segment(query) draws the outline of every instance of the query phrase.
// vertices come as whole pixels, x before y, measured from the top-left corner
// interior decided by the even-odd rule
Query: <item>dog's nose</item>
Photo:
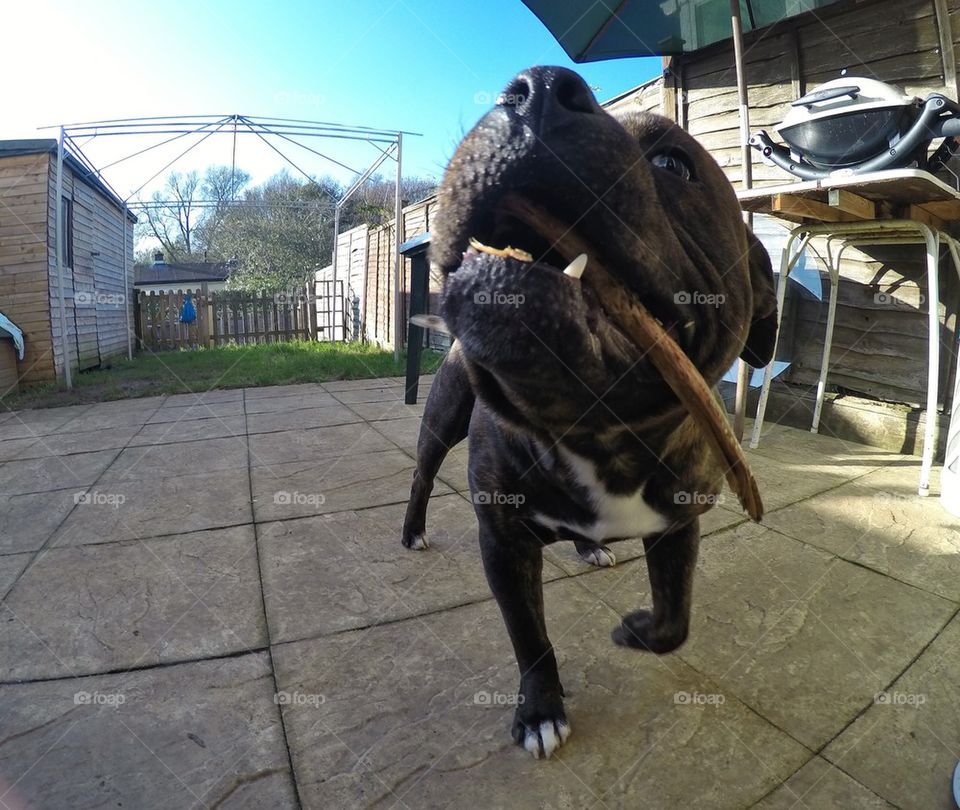
[[[510,109],[536,132],[570,121],[582,114],[596,114],[602,111],[590,89],[579,75],[565,68],[549,66],[538,66],[527,69],[516,76],[498,97],[497,106]]]

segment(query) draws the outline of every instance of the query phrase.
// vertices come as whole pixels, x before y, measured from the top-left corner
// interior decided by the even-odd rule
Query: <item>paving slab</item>
[[[363,403],[371,403],[376,402],[381,403],[402,404],[405,396],[405,390],[401,382],[400,384],[380,385],[374,387],[340,390],[333,392],[337,399],[346,404]]]
[[[234,389],[213,389],[208,391],[168,395],[163,402],[163,407],[174,407],[225,402],[243,401],[244,393],[242,388]]]
[[[368,389],[380,389],[390,387],[403,389],[405,385],[405,379],[400,377],[396,378],[376,378],[352,380],[340,380],[330,381],[322,383],[323,389],[330,392],[341,392]]]
[[[255,518],[260,522],[374,507],[394,503],[406,503],[409,497],[411,480],[415,465],[414,460],[396,449],[352,455],[345,455],[324,459],[251,467]],[[433,493],[437,495],[451,492],[443,483],[437,482]]]
[[[418,404],[406,405],[402,398],[395,401],[350,403],[351,409],[360,416],[367,421],[401,419],[412,417],[419,419],[423,415],[424,407],[423,396]]]
[[[862,785],[845,773],[820,757],[814,757],[778,788],[754,806],[753,810],[820,810],[828,808],[841,808],[845,810],[895,810],[895,806]]]
[[[273,650],[279,688],[292,696],[283,709],[287,737],[305,808],[392,806],[444,808],[641,807],[652,808],[748,807],[799,768],[811,753],[729,695],[717,698],[716,686],[675,657],[657,658],[614,646],[608,636],[617,616],[578,584],[578,578],[545,585],[547,623],[557,651],[573,736],[553,759],[539,762],[511,742],[510,728],[517,677],[508,638],[495,603],[488,601],[394,624],[343,633],[322,639],[277,645]],[[703,706],[688,698],[709,694],[716,702]]]
[[[331,394],[318,389],[302,394],[289,394],[282,396],[247,398],[245,405],[246,414],[267,413],[284,413],[298,410],[331,406],[339,406],[340,402]]]
[[[21,457],[21,454],[39,440],[40,437],[30,436],[23,438],[16,438],[0,440],[0,462],[11,460]]]
[[[117,456],[118,449],[70,455],[68,460],[52,456],[46,456],[41,458],[10,461],[0,464],[0,491],[8,496],[29,493],[71,488],[82,489],[95,482]]]
[[[0,747],[0,775],[10,788],[3,798],[9,807],[56,808],[122,807],[127,808],[295,808],[296,804],[268,655],[258,654],[110,675],[34,683],[0,686],[0,725],[9,744]]]
[[[179,475],[218,472],[227,472],[245,468],[247,464],[247,450],[245,438],[241,435],[190,441],[132,447],[123,450],[102,477],[102,483],[174,477]]]
[[[115,481],[98,485],[87,493],[89,503],[78,505],[50,540],[52,546],[81,545],[160,536],[236,525],[252,521],[248,471],[245,467],[239,470],[177,475],[164,478]]]
[[[0,522],[0,554],[33,551],[40,548],[75,507],[87,488],[78,488],[31,494],[15,495],[0,499],[0,515],[4,516]]]
[[[0,427],[0,440],[31,438],[54,433],[62,426],[69,423],[88,410],[92,406],[85,405],[73,407],[17,412],[13,417],[5,421]]]
[[[688,663],[711,678],[814,751],[834,737],[932,640],[957,608],[949,601],[855,565],[755,524],[743,524],[710,537],[701,547],[693,600],[693,615],[689,638],[679,655]],[[622,613],[650,605],[648,580],[638,561],[625,564],[620,581],[607,593],[598,594]]]
[[[265,598],[272,639],[276,642],[300,639],[391,621],[490,598],[479,550],[476,519],[472,506],[455,494],[430,498],[427,526],[430,549],[415,552],[402,547],[399,536],[405,509],[404,504],[263,524],[259,528]],[[548,581],[563,576],[565,572],[547,562],[543,576]]]
[[[322,407],[315,407],[274,412],[248,412],[246,419],[246,428],[249,433],[260,433],[307,429],[357,423],[362,421],[361,417],[345,406],[334,404]]]
[[[244,406],[242,400],[232,400],[230,401],[218,401],[159,408],[149,418],[148,423],[179,422],[193,420],[200,420],[244,415]]]
[[[0,594],[4,594],[12,585],[34,555],[27,553],[21,554],[14,554],[0,555]]]
[[[254,400],[265,398],[272,398],[290,396],[323,395],[327,389],[326,384],[316,383],[294,383],[294,384],[247,388],[243,389],[245,400],[249,403]],[[366,380],[367,383],[376,384],[377,380]]]
[[[255,467],[271,467],[289,462],[311,462],[323,459],[345,458],[382,450],[395,449],[394,444],[366,423],[349,424],[253,435],[249,436],[250,464]]]
[[[188,659],[210,657],[261,648],[267,643],[260,598],[260,586],[253,526],[186,534],[168,538],[50,549],[41,553],[19,579],[0,609],[0,648],[17,650],[17,655],[0,661],[0,680],[5,681],[82,675]]]
[[[944,630],[906,671],[872,700],[867,711],[824,750],[823,755],[867,787],[900,807],[921,810],[956,810],[949,787],[960,753],[960,617],[955,617]],[[910,625],[903,624],[904,633]]]
[[[137,425],[121,425],[89,431],[72,431],[68,425],[56,433],[38,438],[15,457],[20,459],[39,458],[46,456],[69,456],[76,453],[89,452],[122,448],[129,443],[141,428]]]
[[[765,523],[778,531],[852,561],[955,601],[960,601],[960,518],[946,511],[937,496],[919,497],[916,492],[920,461],[890,465],[822,495],[770,514]]]
[[[128,443],[130,447],[137,447],[208,439],[246,436],[246,420],[243,415],[203,419],[188,420],[177,422],[165,422],[145,424]]]

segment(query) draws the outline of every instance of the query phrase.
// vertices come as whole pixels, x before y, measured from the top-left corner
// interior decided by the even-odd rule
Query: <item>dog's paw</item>
[[[588,549],[578,550],[578,554],[583,561],[591,565],[598,567],[613,567],[616,563],[616,558],[614,554],[608,547],[600,545]]]
[[[413,550],[424,550],[429,548],[429,544],[425,535],[423,534],[416,534],[409,536],[404,536],[402,539],[402,545],[407,548]]]
[[[514,721],[513,734],[514,740],[537,759],[548,758],[567,741],[571,733],[570,726],[562,712],[559,717],[551,719],[544,719],[539,722],[522,720],[518,713]]]
[[[617,645],[649,651],[658,654],[671,652],[683,644],[687,636],[687,628],[656,627],[653,621],[653,614],[646,610],[638,610],[624,617],[620,626],[614,629],[611,635],[612,639]]]

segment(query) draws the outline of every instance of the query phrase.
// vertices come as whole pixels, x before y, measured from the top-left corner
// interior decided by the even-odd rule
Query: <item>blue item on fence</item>
[[[192,302],[191,295],[188,293],[181,309],[180,318],[181,322],[189,324],[195,322],[197,318],[196,310]]]

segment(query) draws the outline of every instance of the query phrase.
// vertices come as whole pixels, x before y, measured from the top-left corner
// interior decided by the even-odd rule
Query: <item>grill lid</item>
[[[914,106],[919,107],[922,101],[893,85],[865,77],[848,77],[844,76],[824,83],[808,94],[792,103],[790,111],[774,130],[782,136],[782,131],[797,125],[852,112],[866,112],[871,110],[904,108]]]

